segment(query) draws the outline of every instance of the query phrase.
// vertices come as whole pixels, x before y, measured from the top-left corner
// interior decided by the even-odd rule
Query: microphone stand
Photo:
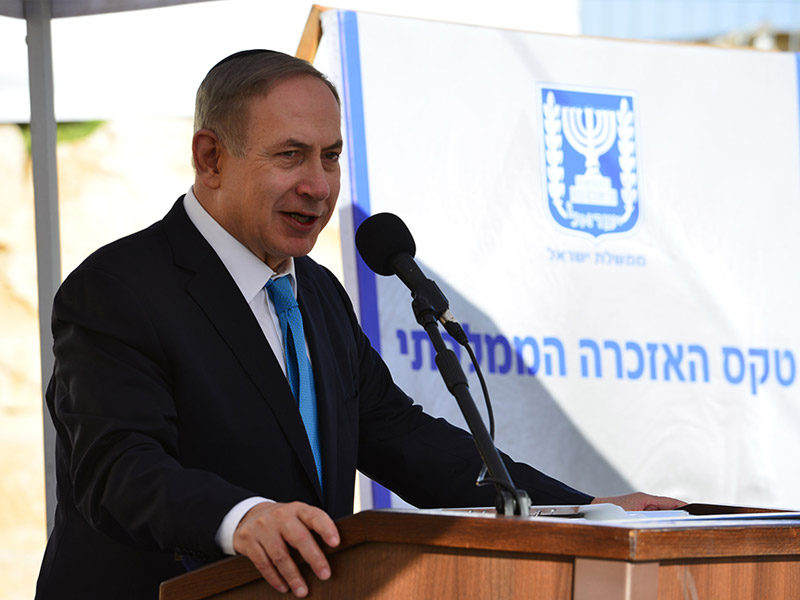
[[[445,343],[438,328],[437,311],[423,293],[418,290],[411,305],[417,321],[427,332],[436,352],[435,362],[447,388],[456,400],[471,432],[479,453],[496,490],[496,507],[498,514],[507,515],[529,516],[531,503],[526,491],[516,488],[501,457],[490,436],[471,396],[466,376],[456,355]],[[428,280],[435,288],[433,298],[437,297],[435,292],[439,289],[433,281]],[[446,304],[439,314],[447,310]]]

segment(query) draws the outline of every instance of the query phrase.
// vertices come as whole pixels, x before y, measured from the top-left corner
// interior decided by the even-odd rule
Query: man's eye
[[[282,156],[289,158],[295,157],[298,153],[298,151],[294,150],[287,150],[289,151],[280,152],[279,155]]]
[[[324,155],[324,156],[326,160],[333,161],[338,161],[340,157],[340,152],[329,152]]]

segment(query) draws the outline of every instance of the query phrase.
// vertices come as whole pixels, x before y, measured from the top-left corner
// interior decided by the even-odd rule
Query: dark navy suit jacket
[[[419,507],[491,505],[495,490],[474,485],[481,463],[470,435],[424,413],[393,382],[387,369],[359,327],[348,296],[332,274],[308,258],[296,259],[298,295],[315,372],[323,463],[324,493],[320,488],[303,424],[287,382],[247,303],[219,258],[189,220],[180,199],[164,219],[149,228],[98,250],[67,278],[55,298],[53,317],[55,369],[45,397],[56,428],[57,511],[37,586],[37,598],[156,598],[159,582],[185,571],[176,554],[208,560],[222,558],[213,538],[223,516],[239,501],[255,494],[279,501],[299,500],[323,508],[335,519],[352,513],[355,472],[357,468]],[[535,504],[584,503],[592,499],[526,466],[506,460],[517,485],[528,490]]]

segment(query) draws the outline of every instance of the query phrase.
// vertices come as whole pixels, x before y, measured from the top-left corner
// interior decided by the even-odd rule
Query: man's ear
[[[195,169],[197,178],[207,187],[211,189],[217,189],[220,184],[220,177],[219,164],[223,148],[222,144],[217,135],[212,131],[207,129],[203,129],[196,132],[193,137],[192,144],[193,162]]]

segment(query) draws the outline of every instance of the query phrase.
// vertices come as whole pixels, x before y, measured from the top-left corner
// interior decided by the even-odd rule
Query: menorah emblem
[[[637,156],[635,150],[635,133],[632,96],[589,92],[566,88],[549,87],[541,89],[546,191],[550,212],[557,224],[573,232],[585,233],[597,238],[603,235],[631,232],[638,220],[639,210]]]
[[[613,110],[596,110],[591,107],[564,106],[563,111],[563,132],[571,146],[585,157],[585,174],[575,175],[575,184],[570,187],[570,198],[573,204],[579,204],[610,207],[616,206],[619,202],[617,191],[612,187],[611,178],[601,175],[599,157],[609,151],[617,138],[615,114]]]

